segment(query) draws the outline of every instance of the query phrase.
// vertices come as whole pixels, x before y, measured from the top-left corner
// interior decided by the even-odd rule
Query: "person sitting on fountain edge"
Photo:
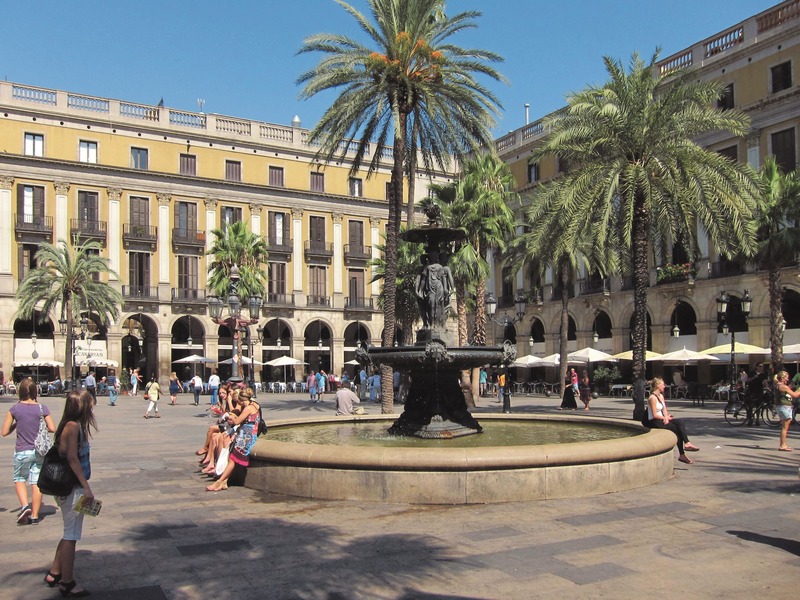
[[[343,382],[335,394],[336,414],[338,416],[347,416],[355,414],[362,414],[364,409],[359,406],[354,409],[354,405],[360,405],[360,398],[351,390],[349,382]]]

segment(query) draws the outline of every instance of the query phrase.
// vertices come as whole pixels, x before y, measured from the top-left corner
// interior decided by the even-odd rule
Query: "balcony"
[[[312,307],[318,307],[331,308],[331,298],[328,296],[323,296],[307,295],[307,306]]]
[[[152,301],[158,301],[158,288],[155,286],[150,286],[122,285],[122,294],[124,299]]]
[[[15,214],[15,234],[17,242],[36,242],[47,241],[52,242],[53,230],[53,217],[49,216],[24,214]]]
[[[287,237],[283,237],[279,243],[276,239],[268,238],[266,241],[267,248],[269,255],[269,259],[272,261],[277,261],[290,262],[293,252],[293,241]]]
[[[344,311],[349,312],[361,312],[359,311],[372,312],[374,309],[373,298],[371,297],[366,298],[362,297],[351,297],[345,297]]]
[[[609,295],[610,291],[610,284],[608,278],[604,278],[600,279],[593,279],[581,281],[579,285],[580,289],[580,295],[587,295],[600,294]]]
[[[183,227],[177,227],[172,229],[172,241],[173,247],[176,251],[180,250],[184,252],[189,252],[193,254],[201,254],[205,251],[206,237],[206,232],[194,229]]]
[[[744,271],[742,267],[739,263],[728,261],[720,261],[711,263],[711,268],[709,274],[709,278],[722,278],[742,275]]]
[[[365,265],[372,257],[372,246],[367,246],[350,244],[346,244],[344,247],[344,260],[346,265]]]
[[[205,314],[207,305],[206,298],[206,291],[192,288],[171,288],[171,301],[173,313],[182,314]]]
[[[157,244],[157,227],[154,226],[125,223],[123,226],[123,247],[127,250],[155,251]]]
[[[304,253],[306,262],[318,263],[322,262],[330,265],[333,255],[333,247],[332,243],[321,242],[310,240],[305,240]]]
[[[263,306],[282,307],[295,307],[295,298],[294,294],[267,293],[264,298]]]
[[[70,220],[70,228],[71,238],[82,242],[89,241],[99,241],[104,247],[107,242],[107,223],[103,221],[86,220],[74,218]]]

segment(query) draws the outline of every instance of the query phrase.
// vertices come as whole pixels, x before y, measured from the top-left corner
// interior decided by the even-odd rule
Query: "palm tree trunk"
[[[560,397],[563,397],[565,390],[565,383],[568,366],[568,337],[569,315],[568,307],[569,303],[569,262],[562,259],[560,267],[560,272],[562,292],[561,303],[562,307],[561,316],[559,347],[560,359],[559,370],[560,388]]]
[[[783,320],[782,309],[782,292],[780,271],[776,269],[770,269],[768,276],[768,283],[770,310],[770,335],[771,361],[774,374],[783,369],[783,329],[782,324]]]
[[[457,342],[459,346],[465,346],[468,344],[467,333],[468,326],[467,321],[466,298],[466,291],[464,282],[456,279],[455,283],[457,322]],[[469,370],[462,370],[461,375],[461,388],[472,387],[473,391],[472,397],[465,395],[468,407],[475,407],[475,398],[478,397],[471,382]],[[476,377],[472,377],[473,382]]]
[[[66,323],[66,338],[65,363],[65,375],[69,378],[70,384],[70,389],[73,387],[73,374],[74,368],[73,363],[72,342],[73,322],[71,300],[69,298],[65,301]]]
[[[649,221],[648,210],[641,192],[636,192],[632,226],[633,234],[633,251],[634,303],[632,341],[632,349],[634,390],[633,399],[634,403],[633,420],[641,421],[644,415],[645,407],[644,397],[645,393],[645,359],[647,336],[647,290],[649,286],[649,277],[647,261]]]
[[[415,195],[415,179],[417,159],[417,152],[416,143],[419,133],[419,127],[417,118],[415,116],[412,127],[411,146],[409,153],[407,178],[408,176],[408,196],[407,203],[406,226],[408,230],[412,229],[414,225]]]
[[[389,201],[389,213],[386,234],[385,257],[384,294],[384,329],[382,341],[382,345],[387,348],[391,348],[394,343],[396,323],[396,303],[398,239],[403,191],[404,157],[405,143],[404,139],[407,115],[401,112],[398,127],[399,134],[395,134],[393,152],[393,164],[391,180],[391,195]],[[390,365],[381,365],[381,414],[390,414],[394,412],[393,405],[393,371]]]

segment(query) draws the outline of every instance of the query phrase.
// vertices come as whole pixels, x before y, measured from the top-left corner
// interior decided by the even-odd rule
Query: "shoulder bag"
[[[43,408],[40,404],[40,414],[39,429],[34,443],[34,447],[37,457],[42,458],[44,457],[53,445],[53,441],[44,419]]]
[[[68,496],[79,483],[77,478],[69,464],[67,458],[60,455],[57,446],[53,445],[45,455],[40,472],[38,483],[39,490],[44,494],[55,496]]]

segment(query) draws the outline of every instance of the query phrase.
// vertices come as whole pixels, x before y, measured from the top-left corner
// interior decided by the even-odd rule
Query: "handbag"
[[[215,465],[215,473],[217,476],[221,476],[225,469],[228,463],[230,451],[230,446],[225,446],[220,452],[219,456]]]
[[[34,443],[34,447],[37,457],[42,458],[44,457],[53,445],[53,441],[44,419],[43,409],[40,404],[40,417],[38,433]]]
[[[262,416],[261,409],[259,406],[259,421],[257,431],[257,435],[259,436],[267,434],[268,428],[266,423]]]
[[[58,447],[54,445],[48,451],[45,455],[40,471],[38,485],[39,490],[44,494],[55,496],[68,496],[79,483],[77,477],[70,466],[66,457],[62,457],[58,451]]]

